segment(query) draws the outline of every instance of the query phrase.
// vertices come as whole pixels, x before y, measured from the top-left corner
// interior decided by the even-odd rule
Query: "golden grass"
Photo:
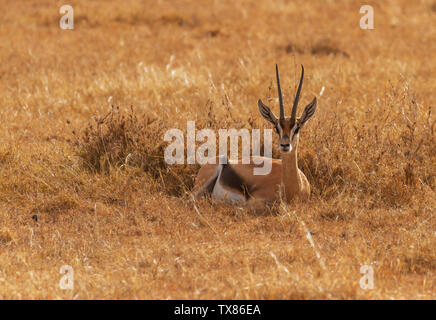
[[[435,195],[436,181],[436,153],[434,104],[436,57],[435,1],[385,1],[381,4],[370,1],[375,11],[375,31],[360,30],[360,1],[234,1],[161,1],[148,3],[136,1],[69,1],[75,10],[75,31],[63,31],[58,27],[60,2],[30,0],[17,2],[0,1],[4,9],[0,34],[0,298],[159,299],[391,299],[435,299],[436,243]],[[186,120],[195,120],[198,128],[268,128],[257,112],[257,98],[271,97],[268,103],[277,109],[274,63],[280,66],[285,101],[289,107],[302,63],[306,70],[301,106],[325,88],[314,117],[303,130],[300,139],[299,164],[313,187],[311,203],[290,205],[287,210],[255,215],[241,208],[203,200],[193,205],[189,194],[198,166],[166,166],[163,160],[163,133],[169,128],[186,129]],[[360,266],[367,263],[374,267],[374,290],[360,289]],[[74,290],[60,290],[60,266],[71,265],[74,269]],[[311,247],[301,222],[310,230],[316,248]]]

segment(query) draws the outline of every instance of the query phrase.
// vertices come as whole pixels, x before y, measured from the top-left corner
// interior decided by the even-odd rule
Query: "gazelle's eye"
[[[277,134],[279,134],[279,131],[277,126],[274,127],[274,128]]]

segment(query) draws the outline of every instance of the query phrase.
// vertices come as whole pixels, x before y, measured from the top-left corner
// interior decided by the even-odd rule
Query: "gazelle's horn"
[[[276,65],[276,75],[277,81],[278,93],[280,108],[280,119],[284,119],[284,112],[283,99],[280,84],[279,73],[277,63]]]
[[[302,64],[301,66],[302,68],[300,81],[294,101],[292,109],[291,118],[291,123],[294,124],[296,120],[296,114],[297,108],[299,101],[301,89],[303,81],[304,73],[304,68]]]

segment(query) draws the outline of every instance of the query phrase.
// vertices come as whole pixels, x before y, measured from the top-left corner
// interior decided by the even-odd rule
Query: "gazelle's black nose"
[[[285,152],[289,152],[290,150],[290,144],[280,144],[280,147],[281,151]]]

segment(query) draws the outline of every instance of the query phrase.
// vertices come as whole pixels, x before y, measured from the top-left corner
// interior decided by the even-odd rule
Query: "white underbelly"
[[[218,180],[215,185],[212,193],[217,199],[222,200],[229,203],[240,203],[245,202],[245,196],[239,193],[234,192],[226,189],[222,186],[219,180]]]

